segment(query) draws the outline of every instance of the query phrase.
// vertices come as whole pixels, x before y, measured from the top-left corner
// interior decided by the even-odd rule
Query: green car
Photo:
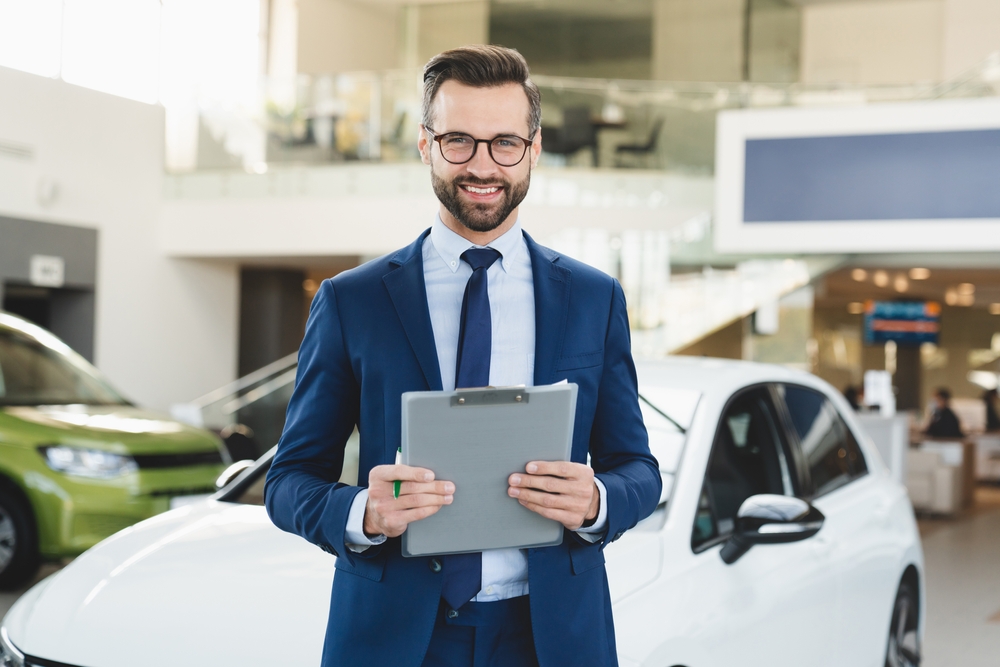
[[[222,442],[214,434],[138,408],[117,394],[100,372],[51,333],[23,319],[0,311],[0,589],[16,589],[34,575],[42,561],[75,556],[114,533],[169,508],[171,497],[215,492],[215,480],[230,461]]]

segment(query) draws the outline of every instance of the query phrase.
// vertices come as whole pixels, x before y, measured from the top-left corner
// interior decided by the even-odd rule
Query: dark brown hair
[[[423,68],[422,124],[426,127],[432,127],[431,106],[441,85],[448,80],[455,80],[465,85],[480,88],[498,87],[508,84],[518,84],[523,88],[529,103],[528,125],[530,135],[534,135],[541,125],[541,106],[540,93],[536,85],[530,80],[527,62],[518,51],[506,47],[490,45],[470,45],[446,51],[434,56]]]

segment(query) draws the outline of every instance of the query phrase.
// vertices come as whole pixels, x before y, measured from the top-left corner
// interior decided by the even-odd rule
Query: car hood
[[[319,664],[325,631],[335,559],[298,537],[280,531],[270,521],[263,507],[231,504],[210,500],[163,514],[128,528],[89,550],[64,569],[37,585],[15,604],[3,622],[13,642],[27,655],[85,667],[175,667],[181,663],[191,667],[246,664]]]
[[[178,446],[187,452],[218,447],[218,439],[208,431],[192,427],[155,412],[131,406],[117,405],[51,405],[47,406],[8,406],[0,409],[0,427],[8,437],[30,444],[47,444],[55,442],[106,449],[120,453],[150,453],[163,451],[165,442]]]

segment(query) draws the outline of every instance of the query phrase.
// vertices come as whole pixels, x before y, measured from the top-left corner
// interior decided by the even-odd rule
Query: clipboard
[[[569,461],[571,452],[578,385],[564,382],[557,385],[471,389],[452,391],[407,392],[402,395],[402,460],[405,465],[425,467],[435,472],[435,479],[454,481],[456,488],[453,502],[427,518],[410,524],[402,536],[402,555],[408,557],[476,552],[492,549],[541,547],[560,544],[563,538],[563,525],[529,510],[507,495],[509,475],[521,471],[532,460]]]

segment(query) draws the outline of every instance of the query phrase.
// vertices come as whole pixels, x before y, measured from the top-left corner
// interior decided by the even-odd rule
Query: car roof
[[[717,358],[676,356],[655,360],[637,360],[636,365],[641,392],[643,386],[650,386],[697,390],[705,394],[728,393],[741,387],[767,382],[784,382],[805,385],[829,392],[829,386],[822,380],[807,372],[778,365]]]

